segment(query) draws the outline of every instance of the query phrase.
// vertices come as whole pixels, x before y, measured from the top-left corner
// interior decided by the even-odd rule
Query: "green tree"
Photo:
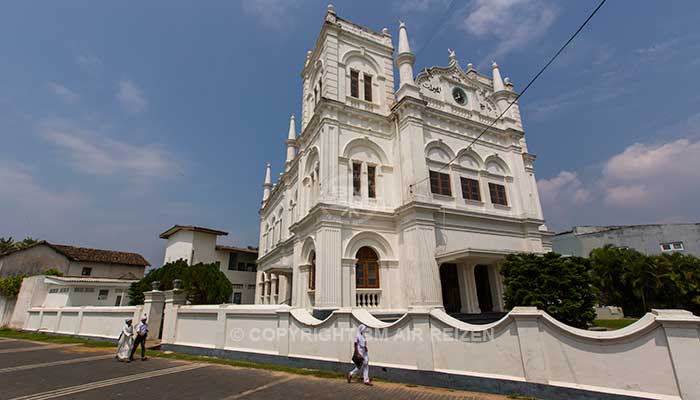
[[[182,288],[185,292],[189,303],[194,304],[220,304],[226,302],[230,297],[233,289],[230,282],[224,273],[220,271],[217,264],[206,264],[200,263],[189,266],[185,260],[179,260],[164,265],[151,271],[142,279],[132,284],[129,289],[130,305],[142,304],[144,300],[143,292],[152,290],[152,282],[159,281],[158,290],[169,290],[173,288],[173,280],[178,279],[182,281]]]
[[[596,298],[596,292],[592,285],[592,281],[589,272],[589,262],[586,258],[574,257],[566,257],[553,253],[548,253],[543,255],[529,254],[513,254],[507,256],[501,266],[501,270],[504,280],[505,291],[504,296],[506,308],[511,309],[517,306],[534,306],[549,313],[554,318],[566,324],[580,328],[584,328],[595,319],[594,307]]]
[[[0,280],[0,292],[3,296],[11,298],[15,298],[18,294],[20,290],[25,275],[15,275]]]
[[[30,236],[27,236],[26,238],[19,242],[15,242],[15,248],[19,249],[30,246],[39,242],[35,239]]]
[[[13,237],[7,237],[9,238],[1,237],[0,238],[0,254],[3,254],[9,251],[14,249],[15,243]]]
[[[621,248],[609,245],[592,250],[589,256],[591,267],[591,273],[593,284],[597,289],[599,294],[598,301],[600,305],[613,305],[622,307],[625,313],[629,315],[638,315],[643,314],[645,309],[639,297],[641,291],[638,285],[643,281],[636,279],[632,271],[641,271],[647,263],[645,255],[633,249]]]

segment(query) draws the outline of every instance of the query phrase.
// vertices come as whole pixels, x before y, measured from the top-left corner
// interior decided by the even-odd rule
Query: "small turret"
[[[504,82],[503,82],[498,65],[495,61],[492,64],[493,86],[494,93],[504,90],[505,90]]]
[[[290,167],[296,156],[297,149],[296,146],[295,118],[295,116],[291,114],[289,126],[288,137],[285,142],[287,146],[287,152],[285,165],[285,169],[289,170]]]
[[[396,64],[399,70],[400,82],[399,89],[397,93],[399,100],[410,93],[415,97],[419,97],[418,88],[415,86],[413,74],[413,66],[415,62],[415,55],[411,52],[405,23],[400,21],[399,32],[398,53],[396,57]]]
[[[269,162],[268,161],[266,168],[265,178],[263,186],[263,197],[262,201],[263,207],[268,199],[269,199],[272,186],[271,179],[271,166]]]

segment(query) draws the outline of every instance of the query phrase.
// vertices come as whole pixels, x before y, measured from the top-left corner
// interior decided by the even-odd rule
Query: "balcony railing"
[[[381,289],[377,288],[375,289],[356,289],[356,307],[367,308],[379,308],[381,303]]]

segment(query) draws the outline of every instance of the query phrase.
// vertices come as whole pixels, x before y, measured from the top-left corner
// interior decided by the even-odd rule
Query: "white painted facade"
[[[334,309],[354,307],[372,308],[377,312],[393,312],[411,309],[443,307],[451,312],[474,313],[503,310],[501,278],[496,265],[506,253],[551,251],[551,236],[544,223],[533,167],[534,156],[528,152],[517,102],[481,138],[470,144],[516,97],[512,83],[502,78],[495,62],[490,76],[480,74],[469,66],[464,71],[451,51],[448,66],[427,68],[414,78],[412,68],[415,57],[410,50],[405,24],[400,25],[397,55],[387,28],[378,33],[340,18],[330,6],[318,39],[307,57],[301,74],[303,82],[301,132],[297,137],[294,116],[287,137],[287,160],[278,180],[273,186],[269,164],[267,168],[260,212],[260,239],[255,303],[274,304],[291,297],[291,305],[326,312]],[[378,265],[378,282],[362,280],[375,275],[357,267],[359,250],[368,246],[379,260],[359,263],[371,269]],[[449,174],[449,195],[432,193],[430,171]],[[462,192],[461,177],[478,181],[479,200],[466,199]],[[490,183],[504,186],[506,205],[491,202]],[[398,91],[394,91],[394,63],[399,67],[400,83]],[[461,98],[452,94],[456,87],[461,91]]]
[[[177,225],[160,235],[160,237],[167,240],[164,258],[164,264],[182,259],[191,265],[199,263],[218,263],[220,269],[227,277],[232,284],[234,290],[228,302],[242,304],[253,304],[255,300],[256,259],[258,253],[256,249],[217,245],[217,237],[226,235],[229,233],[201,227]]]

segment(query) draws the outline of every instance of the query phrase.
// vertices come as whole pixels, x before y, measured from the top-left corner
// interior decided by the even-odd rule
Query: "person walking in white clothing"
[[[124,362],[130,362],[131,351],[134,343],[133,333],[132,318],[127,318],[121,332],[118,340],[117,355],[117,360]]]
[[[352,360],[355,365],[355,368],[347,374],[347,380],[350,384],[353,377],[361,372],[362,372],[364,384],[371,386],[373,385],[369,377],[369,364],[367,342],[365,334],[367,327],[362,323],[358,328],[357,333],[354,339],[354,347]]]

